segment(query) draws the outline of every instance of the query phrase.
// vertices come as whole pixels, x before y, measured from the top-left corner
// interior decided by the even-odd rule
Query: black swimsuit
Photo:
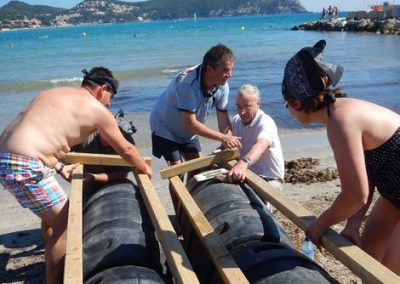
[[[367,173],[369,178],[377,188],[382,197],[386,199],[400,209],[400,128],[398,128],[391,138],[383,144],[375,149],[364,151]]]

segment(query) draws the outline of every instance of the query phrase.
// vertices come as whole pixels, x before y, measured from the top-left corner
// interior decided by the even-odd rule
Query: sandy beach
[[[27,209],[23,209],[7,191],[0,190],[0,211],[2,212],[0,222],[0,275],[1,283],[39,283],[44,282],[44,253],[43,243],[40,236],[40,220]],[[324,130],[313,130],[303,129],[294,132],[280,133],[284,156],[286,161],[301,158],[313,158],[319,161],[318,168],[336,168],[333,158]],[[289,183],[284,184],[283,192],[295,201],[301,204],[310,211],[318,215],[328,207],[340,190],[338,179],[326,182],[320,182],[308,184],[302,183],[293,184]],[[174,214],[169,195],[167,182],[160,177],[159,170],[165,166],[165,162],[151,156],[151,149],[142,145],[149,144],[142,141],[139,144],[143,156],[152,157],[152,166],[154,174],[152,182],[169,216]],[[316,252],[316,261],[341,283],[361,283],[360,279],[353,274],[326,252]],[[283,225],[296,247],[299,247],[304,237],[303,232],[294,225],[285,217],[275,210],[274,215]],[[209,140],[202,140],[203,154],[209,154],[219,144]],[[144,123],[138,127],[142,137],[148,135],[148,130],[144,130]],[[59,179],[63,186],[69,195],[69,183]],[[212,118],[210,123],[213,128],[215,122]],[[341,225],[336,225],[335,229],[340,230]]]

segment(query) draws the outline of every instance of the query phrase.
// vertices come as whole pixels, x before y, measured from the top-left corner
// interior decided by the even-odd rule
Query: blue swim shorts
[[[152,136],[152,154],[158,158],[164,157],[167,162],[174,162],[182,160],[181,153],[197,153],[201,152],[201,148],[200,143],[198,136],[191,141],[181,144],[167,139],[157,135],[153,131]]]

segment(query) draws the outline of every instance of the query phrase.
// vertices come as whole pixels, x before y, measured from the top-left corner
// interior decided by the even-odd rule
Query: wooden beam
[[[323,247],[346,266],[354,273],[363,280],[363,283],[400,283],[400,277],[373,258],[351,242],[332,229],[329,228],[321,239]],[[248,170],[246,174],[246,181],[252,189],[275,207],[284,215],[304,231],[317,218],[314,214],[308,211],[298,204],[290,199],[278,190],[274,188],[256,174]],[[231,168],[235,165],[236,161],[230,161],[226,163],[227,168]]]
[[[141,192],[141,195],[143,199],[157,233],[158,238],[161,244],[172,274],[176,283],[184,284],[189,283],[200,283],[196,275],[193,271],[192,267],[182,246],[163,206],[148,176],[144,174],[138,174],[136,171],[135,176],[136,180]]]
[[[207,251],[222,279],[226,283],[249,283],[243,273],[227,250],[225,246],[197,205],[178,176],[175,176],[169,179],[173,190],[182,205],[185,212],[193,226],[196,232]]]
[[[175,176],[181,175],[181,174],[202,168],[215,164],[235,159],[235,158],[239,157],[239,149],[233,149],[231,150],[225,150],[218,153],[203,157],[191,160],[172,166],[165,168],[160,170],[160,174],[163,179],[169,178]]]
[[[82,247],[82,196],[83,174],[83,165],[80,165],[74,170],[71,185],[71,190],[69,203],[69,207],[67,231],[67,236],[66,251],[64,271],[64,283],[68,284],[83,283],[83,270]]]
[[[65,162],[68,163],[77,163],[91,165],[98,165],[119,166],[126,166],[131,167],[131,165],[120,156],[119,155],[97,154],[88,153],[84,153],[68,152],[65,158]],[[144,157],[145,162],[149,164],[151,162],[151,158],[147,157]]]

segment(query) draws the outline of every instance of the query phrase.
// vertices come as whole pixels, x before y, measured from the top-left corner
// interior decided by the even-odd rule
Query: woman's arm
[[[306,233],[316,245],[320,246],[320,238],[324,231],[330,226],[338,223],[349,218],[354,215],[363,207],[368,203],[369,197],[369,187],[365,163],[362,136],[362,129],[357,125],[356,121],[350,115],[344,118],[336,119],[328,123],[327,128],[329,141],[331,145],[337,165],[342,189],[340,193],[329,209],[328,209],[307,229]]]
[[[347,220],[346,227],[342,230],[341,235],[342,235],[354,243],[359,246],[360,244],[360,229],[363,219],[366,214],[366,213],[372,202],[374,193],[374,185],[370,183],[369,188],[370,189],[370,193],[367,204],[364,206],[357,212]]]

